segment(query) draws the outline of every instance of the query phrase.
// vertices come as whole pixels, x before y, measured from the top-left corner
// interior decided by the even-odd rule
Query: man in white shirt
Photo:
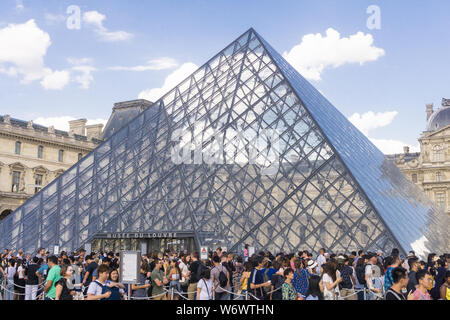
[[[317,264],[317,274],[320,275],[322,271],[321,268],[322,265],[326,263],[325,253],[325,249],[323,248],[322,247],[319,251],[319,255],[316,260]]]

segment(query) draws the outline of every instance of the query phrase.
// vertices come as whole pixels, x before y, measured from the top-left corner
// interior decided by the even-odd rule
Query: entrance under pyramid
[[[293,252],[300,249],[316,252],[323,247],[335,253],[362,249],[388,252],[396,246],[403,254],[413,249],[420,257],[430,252],[449,252],[449,217],[416,186],[407,180],[393,164],[325,98],[275,51],[258,33],[251,28],[174,88],[116,132],[97,148],[3,220],[0,224],[0,247],[36,252],[39,247],[51,248],[57,243],[61,250],[72,251],[90,244],[112,246],[116,249],[133,249],[150,250],[155,245],[165,246],[175,243],[179,249],[198,250],[201,246],[226,247],[228,252],[241,252],[245,243],[262,250]]]

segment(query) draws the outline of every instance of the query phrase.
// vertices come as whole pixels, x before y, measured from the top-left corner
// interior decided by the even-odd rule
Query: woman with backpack
[[[108,280],[107,280],[105,284],[111,292],[111,296],[106,300],[122,300],[122,298],[124,294],[125,286],[121,283],[119,283],[119,274],[117,269],[115,269],[110,271]]]

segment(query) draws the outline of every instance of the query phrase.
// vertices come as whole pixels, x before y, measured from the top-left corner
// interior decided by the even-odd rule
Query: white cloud
[[[408,146],[410,148],[409,152],[420,152],[420,147],[418,143],[416,146],[410,145],[401,141],[397,140],[387,139],[377,139],[368,137],[373,142],[377,148],[381,150],[384,154],[396,154],[403,153],[403,148],[404,146]]]
[[[69,123],[67,122],[78,119],[70,116],[61,116],[59,117],[39,117],[33,120],[34,123],[42,125],[48,127],[53,125],[56,129],[65,131],[69,131]],[[88,125],[101,123],[106,126],[107,120],[103,119],[102,119],[88,119],[87,124]]]
[[[140,92],[138,98],[141,99],[145,99],[154,102],[160,98],[166,93],[168,92],[186,78],[196,70],[198,69],[198,66],[193,63],[189,62],[183,64],[177,69],[167,76],[162,87],[160,88],[156,88],[144,90]]]
[[[32,81],[40,79],[49,74],[44,65],[44,58],[51,43],[49,35],[38,27],[33,19],[32,19],[22,24],[10,24],[6,27],[0,30],[0,72],[10,75],[18,75],[22,76],[21,83],[28,83]]]
[[[113,32],[108,30],[107,28],[103,26],[103,22],[107,17],[103,14],[102,14],[97,11],[88,11],[83,14],[83,21],[87,24],[92,26],[97,34],[99,35],[102,40],[110,42],[127,40],[133,37],[133,34],[123,31],[115,31]]]
[[[70,72],[66,70],[61,70],[63,71],[57,71],[51,72],[49,71],[48,75],[44,76],[43,80],[40,83],[44,89],[49,90],[60,90],[66,86],[69,83],[70,79]]]
[[[401,141],[392,139],[378,139],[370,137],[370,132],[372,130],[390,125],[398,113],[397,111],[380,112],[376,113],[370,111],[363,114],[355,113],[348,118],[350,122],[354,125],[366,136],[385,154],[389,154],[402,153],[404,145],[410,147],[410,152],[419,152],[420,150],[419,143],[415,146],[407,144]]]
[[[322,36],[320,33],[314,34],[308,34],[303,37],[301,43],[295,46],[288,52],[283,52],[283,57],[306,78],[312,80],[320,80],[322,71],[327,68],[331,67],[336,68],[345,64],[356,63],[362,65],[366,62],[376,60],[385,54],[384,50],[373,45],[374,40],[371,34],[365,34],[361,31],[347,37],[341,37],[339,32],[329,27],[326,31],[326,36]]]
[[[89,89],[90,85],[94,80],[94,79],[91,73],[98,70],[92,66],[93,60],[92,58],[76,58],[70,57],[66,59],[70,64],[74,65],[71,70],[79,74],[74,77],[74,81],[80,84],[79,88],[85,89]]]
[[[169,69],[177,66],[178,64],[176,60],[172,58],[167,57],[163,57],[161,58],[155,59],[147,61],[148,62],[144,65],[140,65],[131,67],[117,66],[107,68],[110,70],[123,71],[134,71],[141,72],[139,71],[158,70]]]
[[[359,113],[355,113],[349,117],[350,122],[351,122],[361,131],[367,136],[369,133],[369,131],[380,127],[384,127],[390,124],[398,113],[397,111],[385,112],[374,113],[372,110],[361,115]]]

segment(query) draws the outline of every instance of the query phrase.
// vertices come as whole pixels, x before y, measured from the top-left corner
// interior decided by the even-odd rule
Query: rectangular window
[[[82,153],[79,153],[78,156],[78,160],[81,160],[82,158]]]
[[[12,186],[11,191],[17,193],[19,192],[20,174],[21,173],[17,171],[13,171],[12,176]]]
[[[436,201],[437,205],[445,210],[445,194],[443,193],[437,193],[436,196]]]
[[[15,144],[15,154],[16,154],[20,155],[21,151],[21,142],[17,141]]]
[[[42,188],[43,187],[39,187],[37,186],[42,186],[43,180],[43,175],[41,174],[36,174],[35,179],[35,193],[39,192]]]
[[[64,152],[63,150],[59,150],[59,155],[58,160],[59,162],[63,162],[63,158]]]
[[[417,174],[412,174],[412,182],[417,183]]]
[[[43,146],[38,146],[38,152],[37,157],[40,159],[44,158],[43,157]]]

